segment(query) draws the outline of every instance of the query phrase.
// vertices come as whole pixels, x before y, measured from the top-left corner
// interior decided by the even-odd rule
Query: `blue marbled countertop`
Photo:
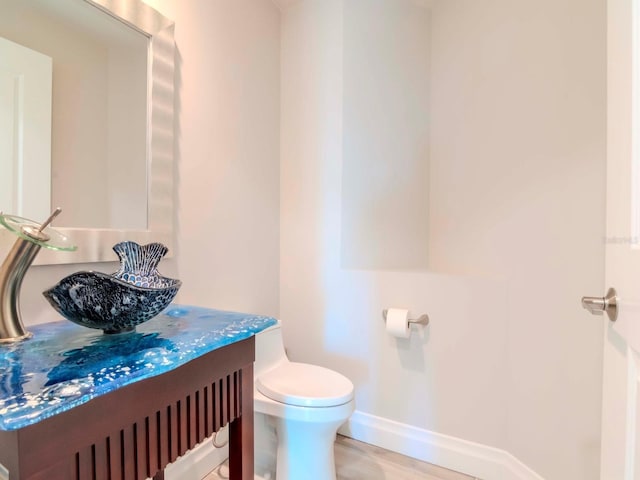
[[[171,305],[160,315],[137,327],[135,332],[106,336],[102,331],[85,328],[66,321],[61,321],[29,327],[34,337],[18,343],[0,345],[0,430],[16,430],[65,411],[123,386],[170,371],[208,352],[246,338],[278,322],[273,318],[190,306]]]

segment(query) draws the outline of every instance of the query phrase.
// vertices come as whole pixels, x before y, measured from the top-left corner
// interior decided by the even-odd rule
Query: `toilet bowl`
[[[277,480],[335,480],[334,443],[337,430],[349,417],[355,408],[353,383],[348,379],[335,371],[314,365],[290,362],[286,355],[283,344],[280,323],[256,334],[256,358],[254,367],[255,455],[256,473],[263,476],[271,475]]]

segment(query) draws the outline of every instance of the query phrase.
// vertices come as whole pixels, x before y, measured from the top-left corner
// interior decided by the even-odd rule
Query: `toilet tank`
[[[279,323],[260,332],[255,335],[255,353],[254,378],[283,362],[287,360],[282,337],[282,331],[280,321]]]

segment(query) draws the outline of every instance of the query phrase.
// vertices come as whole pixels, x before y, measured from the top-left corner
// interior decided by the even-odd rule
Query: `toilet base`
[[[334,453],[334,444],[337,430],[343,421],[310,425],[309,422],[298,422],[287,419],[276,418],[274,422],[276,430],[277,440],[276,469],[276,480],[336,480]]]
[[[303,407],[284,404],[269,399],[256,390],[254,394],[255,460],[256,474],[275,473],[275,480],[336,480],[334,453],[334,444],[338,428],[346,421],[355,409],[354,399],[344,404],[330,407]]]

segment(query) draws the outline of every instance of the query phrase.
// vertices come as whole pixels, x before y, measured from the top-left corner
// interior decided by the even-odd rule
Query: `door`
[[[50,215],[51,123],[52,89],[52,58],[0,37],[0,211],[27,217],[36,220],[42,220]]]
[[[607,71],[607,189],[606,286],[616,288],[618,297],[617,320],[606,322],[604,341],[601,480],[623,480],[640,479],[640,107],[640,69],[639,14],[640,0],[608,0]]]

